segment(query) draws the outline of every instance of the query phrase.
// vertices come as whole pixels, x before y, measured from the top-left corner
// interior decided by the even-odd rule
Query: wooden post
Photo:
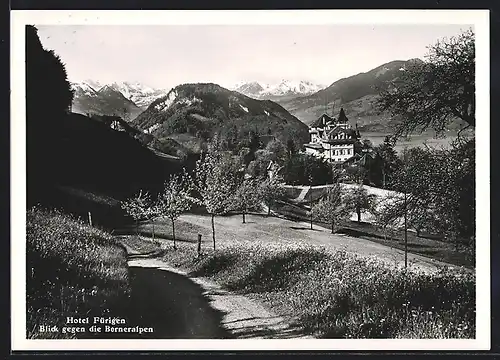
[[[199,258],[201,255],[201,248],[202,234],[198,234],[198,241],[197,252]]]
[[[310,202],[310,229],[313,230],[313,213],[312,196],[312,187],[310,187],[310,192],[309,196]]]
[[[89,225],[92,226],[92,221],[91,212],[89,211],[88,213]]]

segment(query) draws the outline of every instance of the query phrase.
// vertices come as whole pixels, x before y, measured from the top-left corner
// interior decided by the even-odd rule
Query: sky
[[[283,79],[311,81],[318,84],[329,85],[341,78],[364,72],[390,61],[424,57],[428,46],[445,37],[455,36],[469,27],[465,25],[370,25],[366,24],[346,25],[333,25],[126,25],[37,25],[40,40],[46,49],[54,50],[65,64],[70,81],[76,82],[88,79],[97,80],[104,84],[119,81],[140,82],[151,87],[168,89],[182,83],[201,82],[213,82],[229,88],[239,81],[258,81],[266,83],[276,83]]]

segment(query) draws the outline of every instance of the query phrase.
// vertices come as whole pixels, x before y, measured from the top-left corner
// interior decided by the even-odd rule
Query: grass
[[[296,324],[315,336],[327,338],[475,338],[475,275],[463,269],[434,266],[438,271],[423,272],[412,266],[407,270],[398,265],[383,260],[369,251],[362,256],[331,245],[342,240],[333,236],[329,242],[312,242],[315,237],[328,237],[324,231],[315,232],[288,229],[286,220],[251,215],[246,225],[240,224],[238,216],[216,218],[216,251],[212,250],[208,219],[200,216],[186,215],[176,223],[177,237],[187,240],[178,243],[178,249],[173,251],[169,223],[156,222],[157,238],[165,252],[162,259],[173,266],[185,269],[193,276],[207,277],[232,291],[249,295],[263,301],[282,316],[296,319]],[[198,258],[195,241],[197,232],[203,234],[204,241],[202,247],[204,255]],[[350,248],[360,251],[367,248],[368,242]],[[145,225],[141,228],[146,232],[151,228]]]
[[[434,239],[416,236],[416,233],[410,231],[407,233],[408,241],[408,252],[455,265],[459,266],[463,266],[471,269],[475,269],[475,258],[474,253],[463,247],[458,248],[452,244]],[[385,234],[381,229],[374,225],[366,222],[348,221],[337,232],[364,239],[404,251],[405,247],[404,240],[404,231],[399,229],[393,229]],[[284,202],[280,202],[275,210],[288,218],[303,221],[309,221],[306,210],[297,205]],[[329,228],[328,224],[313,221],[314,225]]]
[[[307,332],[321,338],[475,338],[475,277],[471,273],[443,269],[433,274],[410,271],[367,257],[363,257],[341,250],[332,252],[320,247],[288,243],[253,243],[233,239],[233,243],[220,243],[217,251],[206,249],[203,256],[197,258],[195,244],[182,243],[176,251],[168,247],[163,257],[166,262],[189,271],[192,276],[208,277],[231,291],[256,297],[266,303],[279,314],[294,319]]]
[[[27,210],[27,288],[27,338],[72,338],[78,335],[71,333],[63,333],[66,317],[117,316],[124,313],[127,306],[130,293],[128,282],[128,270],[125,250],[109,233],[87,225],[82,221],[58,211],[35,207]],[[61,331],[52,333],[40,332],[40,325],[58,326]],[[82,337],[91,336],[87,331]]]

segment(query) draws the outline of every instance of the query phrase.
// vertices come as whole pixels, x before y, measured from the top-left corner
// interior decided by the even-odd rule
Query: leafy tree
[[[384,239],[387,240],[387,233],[389,228],[397,225],[399,220],[402,215],[400,203],[400,197],[388,195],[381,199],[377,202],[376,206],[373,207],[371,211],[374,217],[374,221],[377,226],[381,227],[384,233]]]
[[[271,140],[266,146],[265,150],[267,150],[271,155],[270,161],[271,159],[281,165],[283,165],[286,159],[287,155],[287,149],[285,145],[279,140]]]
[[[237,188],[232,198],[231,210],[241,211],[242,215],[242,223],[246,223],[245,216],[248,211],[255,210],[260,210],[261,206],[261,195],[258,182],[255,179],[249,178],[243,181]]]
[[[297,149],[294,141],[291,138],[287,140],[287,144],[286,146],[289,158],[290,157],[294,155],[297,154]]]
[[[168,181],[164,183],[164,188],[159,197],[159,205],[160,213],[171,220],[174,249],[176,248],[175,222],[181,214],[190,209],[194,203],[199,203],[192,195],[194,191],[194,183],[190,175],[185,170],[180,174],[174,174],[170,176]]]
[[[138,222],[149,218],[150,214],[151,198],[148,192],[144,192],[141,190],[138,194],[126,200],[121,202],[121,208],[130,216],[135,220],[136,228],[136,234],[138,237]]]
[[[467,239],[472,244],[474,240],[475,226],[475,148],[473,139],[458,138],[452,145],[450,149],[414,148],[407,152],[405,165],[400,171],[396,172],[393,186],[397,190],[408,193],[408,210],[409,218],[417,227],[432,228],[435,232],[443,234],[447,239],[458,244],[457,239]]]
[[[201,156],[196,165],[196,188],[207,211],[211,216],[213,241],[215,250],[215,231],[214,216],[225,214],[231,210],[233,196],[241,180],[243,174],[241,161],[232,157],[230,153],[222,151],[218,146],[218,141],[216,137],[208,146],[208,151]]]
[[[331,233],[333,234],[340,221],[346,221],[349,217],[350,209],[346,205],[342,188],[339,184],[334,184],[333,187],[329,188],[327,194],[315,204],[313,206],[311,210],[313,217],[317,220],[327,222],[331,227]]]
[[[286,160],[282,171],[285,183],[293,185],[321,185],[330,183],[333,175],[333,170],[331,165],[325,161],[312,155],[300,154],[295,154]]]
[[[394,148],[395,143],[391,136],[386,136],[383,143],[374,148],[381,160],[381,165],[379,169],[381,170],[381,184],[383,188],[386,188],[388,184],[390,184],[393,176],[396,171],[401,168],[402,164],[401,160],[398,157],[395,149]]]
[[[37,29],[29,24],[26,28],[26,64],[26,161],[28,198],[31,198],[32,190],[35,194],[38,187],[42,193],[46,189],[42,183],[58,177],[59,168],[54,159],[60,152],[60,143],[61,137],[58,135],[63,127],[61,126],[71,108],[73,97],[73,92],[69,83],[64,65],[58,55],[53,52],[44,49],[38,36]]]
[[[360,185],[354,187],[347,190],[345,197],[345,201],[350,209],[355,211],[357,215],[357,220],[359,224],[361,221],[361,214],[363,211],[367,211],[372,210],[375,203],[376,197],[372,194],[368,194],[367,190],[360,184]]]
[[[262,149],[255,152],[255,159],[249,163],[247,170],[250,175],[255,178],[267,178],[267,169],[274,156],[271,152],[266,149]]]
[[[348,179],[356,183],[361,184],[366,177],[366,172],[367,172],[364,166],[360,163],[357,163],[350,165],[345,168],[345,172],[347,176],[347,180]]]
[[[282,177],[274,175],[272,178],[268,178],[262,182],[261,181],[260,188],[260,193],[263,200],[267,206],[268,210],[267,216],[271,215],[271,207],[275,204],[276,200],[280,198],[285,195],[285,190],[283,186],[283,181]]]
[[[381,92],[378,102],[378,106],[381,111],[388,111],[394,116],[400,117],[402,122],[396,130],[396,136],[406,135],[417,130],[423,131],[428,128],[432,128],[438,133],[444,133],[448,125],[455,119],[460,119],[466,123],[468,127],[475,127],[475,33],[470,29],[454,37],[443,39],[428,47],[429,51],[424,62],[415,61],[404,70],[398,82],[388,89]]]
[[[59,56],[51,50],[45,50],[40,41],[38,35],[38,31],[35,26],[28,25],[26,28],[26,90],[27,114],[28,125],[39,125],[39,128],[50,127],[53,122],[59,120],[70,110],[73,98],[73,92],[67,77],[66,69]]]

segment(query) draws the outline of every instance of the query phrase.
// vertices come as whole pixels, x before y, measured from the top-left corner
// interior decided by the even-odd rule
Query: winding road
[[[154,328],[154,333],[145,333],[136,336],[143,338],[166,339],[214,339],[249,338],[313,338],[303,334],[300,328],[292,326],[290,321],[274,313],[258,302],[245,296],[229,292],[222,289],[218,285],[203,278],[192,278],[182,271],[171,267],[159,259],[158,254],[142,254],[135,252],[131,247],[125,245],[129,254],[129,262],[130,282],[132,291],[131,298],[132,314],[129,321],[135,325]]]

